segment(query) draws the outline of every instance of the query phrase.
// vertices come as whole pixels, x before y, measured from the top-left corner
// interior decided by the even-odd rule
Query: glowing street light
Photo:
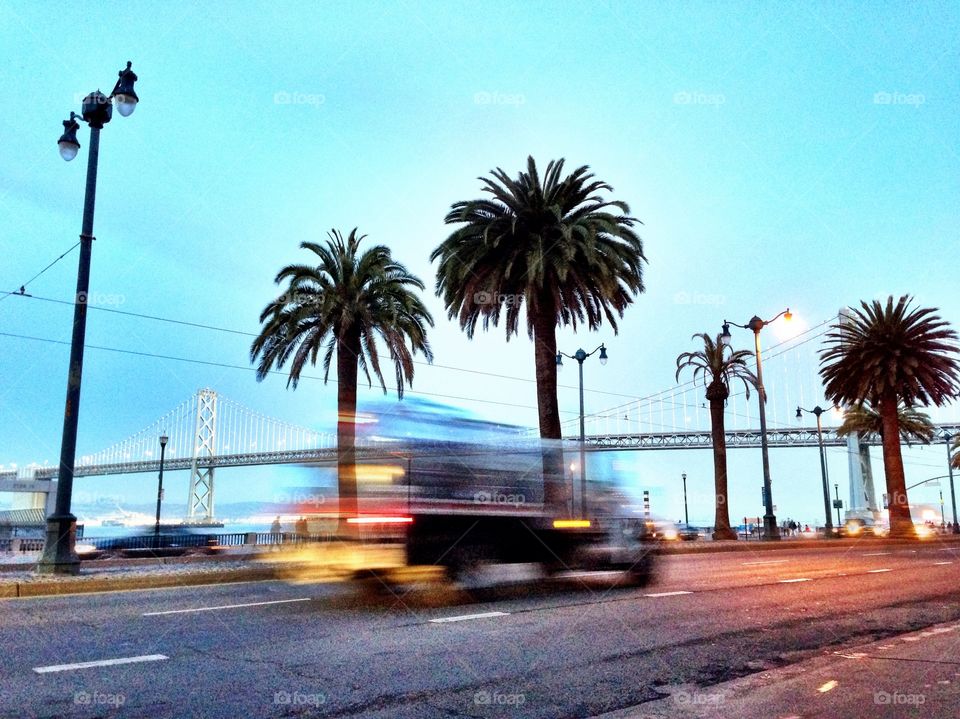
[[[765,410],[766,395],[763,384],[760,333],[763,328],[782,316],[788,322],[792,317],[789,307],[771,319],[765,321],[757,316],[752,317],[744,326],[724,319],[722,327],[721,342],[726,345],[731,343],[730,325],[752,330],[755,338],[755,351],[757,370],[757,386],[759,398],[759,410],[761,441],[763,478],[763,490],[765,511],[764,518],[764,533],[763,538],[769,540],[777,540],[781,538],[774,513],[769,465]]]

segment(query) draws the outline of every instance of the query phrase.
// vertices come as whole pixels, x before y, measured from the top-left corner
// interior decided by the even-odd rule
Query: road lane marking
[[[873,552],[869,553],[865,553],[861,556],[882,556],[891,554],[891,552]]]
[[[293,599],[278,600],[250,603],[197,608],[151,612],[144,613],[142,616],[158,616],[183,613],[188,613],[240,608],[278,604],[285,603],[310,601],[310,597]]]
[[[463,621],[501,616],[509,616],[508,612],[493,611],[495,612],[480,613],[478,614],[463,615],[431,619],[429,621],[433,623],[446,623]]]
[[[807,582],[813,580],[810,578],[795,578],[791,579],[784,579],[778,581],[781,583],[788,583]]]
[[[951,561],[941,561],[939,562],[935,562],[934,565],[949,565],[954,563]]]
[[[791,560],[785,559],[780,559],[778,560],[766,560],[760,561],[742,562],[741,565],[764,565],[785,563]]]
[[[889,572],[893,570],[889,568],[882,568],[880,569],[876,569],[868,570],[867,574],[868,573],[880,573]]]
[[[665,597],[685,595],[694,593],[690,591],[670,591],[672,592],[650,593],[643,595],[651,598]]]
[[[817,691],[820,693],[825,693],[830,691],[836,688],[839,684],[839,682],[835,680],[830,680],[819,687]]]
[[[81,669],[145,662],[159,661],[168,659],[167,655],[157,654],[131,657],[75,663],[71,664],[54,665],[33,668],[33,671],[40,674],[67,671]]]

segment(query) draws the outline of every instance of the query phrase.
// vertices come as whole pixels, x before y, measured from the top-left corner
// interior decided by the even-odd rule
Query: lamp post
[[[161,509],[161,505],[163,493],[163,476],[165,453],[165,448],[169,438],[166,434],[162,434],[159,439],[161,450],[158,483],[158,488],[156,510],[155,533],[155,544],[159,546],[160,523]]]
[[[70,161],[77,155],[80,145],[76,137],[79,117],[90,126],[90,141],[80,243],[80,252],[70,356],[55,510],[47,519],[46,538],[43,555],[36,570],[41,573],[75,574],[79,572],[79,560],[75,551],[76,518],[71,511],[77,434],[91,259],[100,131],[111,119],[114,105],[122,117],[130,116],[139,100],[133,88],[137,78],[128,61],[125,71],[121,70],[113,91],[109,98],[98,91],[84,97],[81,116],[71,112],[69,120],[63,121],[64,133],[57,142],[63,160]]]
[[[837,524],[839,527],[840,521],[840,515],[841,503],[839,499],[838,486],[835,482],[835,504],[837,515]]]
[[[557,369],[562,368],[562,357],[577,360],[579,367],[579,424],[580,428],[579,449],[581,492],[581,518],[586,518],[587,510],[585,464],[585,425],[583,379],[583,364],[586,359],[599,351],[599,360],[602,366],[606,364],[608,357],[606,347],[602,344],[591,352],[587,353],[582,349],[578,349],[574,355],[569,355],[558,351],[556,358]],[[571,507],[573,505],[571,496]]]
[[[833,532],[832,521],[830,507],[828,470],[826,462],[822,431],[821,416],[824,411],[820,406],[816,406],[813,410],[808,410],[798,406],[796,412],[796,418],[801,420],[803,412],[814,414],[816,417],[822,484],[825,515],[825,532],[826,536],[831,536]]]
[[[684,498],[684,515],[685,525],[689,525],[688,511],[687,496],[687,486],[686,481],[687,477],[686,473],[682,473],[683,488]]]
[[[950,486],[952,517],[952,534],[960,534],[960,525],[958,525],[955,492],[954,486],[952,456],[950,443],[954,437],[944,430],[943,435],[947,450],[947,461]]]
[[[755,351],[757,370],[757,386],[759,397],[759,409],[763,478],[763,488],[765,512],[764,517],[764,539],[771,540],[779,540],[781,536],[774,512],[772,496],[772,490],[769,465],[765,410],[766,396],[763,383],[762,372],[762,360],[760,338],[760,333],[763,328],[782,316],[788,322],[793,316],[788,308],[766,322],[757,316],[752,317],[745,326],[724,319],[720,341],[729,346],[731,339],[729,328],[730,324],[745,329],[753,330],[755,341]]]

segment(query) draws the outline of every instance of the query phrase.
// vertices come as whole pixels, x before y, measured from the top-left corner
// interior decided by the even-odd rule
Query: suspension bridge
[[[336,432],[323,432],[262,414],[206,388],[201,390],[135,434],[100,451],[77,455],[75,477],[158,472],[160,465],[158,439],[162,434],[168,437],[163,460],[165,470],[186,470],[191,473],[187,519],[214,518],[214,470],[229,467],[306,463],[327,464],[337,461]],[[586,447],[589,451],[706,449],[713,446],[703,385],[687,381],[663,391],[604,409],[586,416]],[[783,420],[794,417],[797,406],[826,405],[816,372],[816,350],[829,322],[823,323],[771,348],[764,357],[767,397],[767,440],[770,447],[815,447],[820,442],[817,428]],[[760,447],[761,438],[756,419],[756,392],[748,398],[742,390],[732,391],[725,410],[725,435],[728,448]],[[59,468],[33,463],[22,468],[0,469],[0,491],[49,492]],[[937,427],[954,435],[960,431],[955,405],[934,417]],[[378,445],[358,438],[358,456],[365,459],[390,456]],[[824,426],[821,435],[825,446],[850,446],[850,440],[836,435],[836,426]],[[564,423],[564,438],[573,442],[579,440],[579,418]],[[839,412],[829,419],[839,424]],[[867,438],[862,445],[877,441]]]

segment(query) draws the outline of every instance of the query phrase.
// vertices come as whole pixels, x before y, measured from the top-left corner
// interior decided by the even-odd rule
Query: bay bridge
[[[130,437],[97,452],[77,455],[75,477],[159,472],[158,437],[167,435],[163,469],[190,471],[188,519],[213,519],[215,469],[245,466],[301,464],[335,464],[337,457],[336,435],[281,420],[250,409],[205,387]],[[657,450],[699,450],[712,448],[709,412],[703,398],[703,386],[687,382],[646,397],[640,397],[586,416],[586,450],[591,451]],[[797,405],[829,404],[824,401],[813,362],[814,342],[826,331],[824,323],[791,340],[774,346],[766,357],[767,418],[767,442],[770,447],[818,447],[818,428],[783,422],[780,418],[793,417]],[[761,446],[760,430],[754,426],[756,395],[747,398],[743,391],[731,393],[725,412],[727,448],[748,448]],[[59,468],[35,463],[22,467],[0,468],[0,491],[49,493]],[[382,444],[358,438],[357,454],[360,459],[374,459],[392,456]],[[953,435],[960,431],[955,405],[933,417],[938,428]],[[825,447],[849,447],[849,440],[837,435],[835,426],[824,426],[821,434]],[[579,419],[564,423],[564,438],[573,444],[579,440]],[[876,437],[860,440],[861,446],[876,443]],[[839,425],[839,412],[831,418]]]

